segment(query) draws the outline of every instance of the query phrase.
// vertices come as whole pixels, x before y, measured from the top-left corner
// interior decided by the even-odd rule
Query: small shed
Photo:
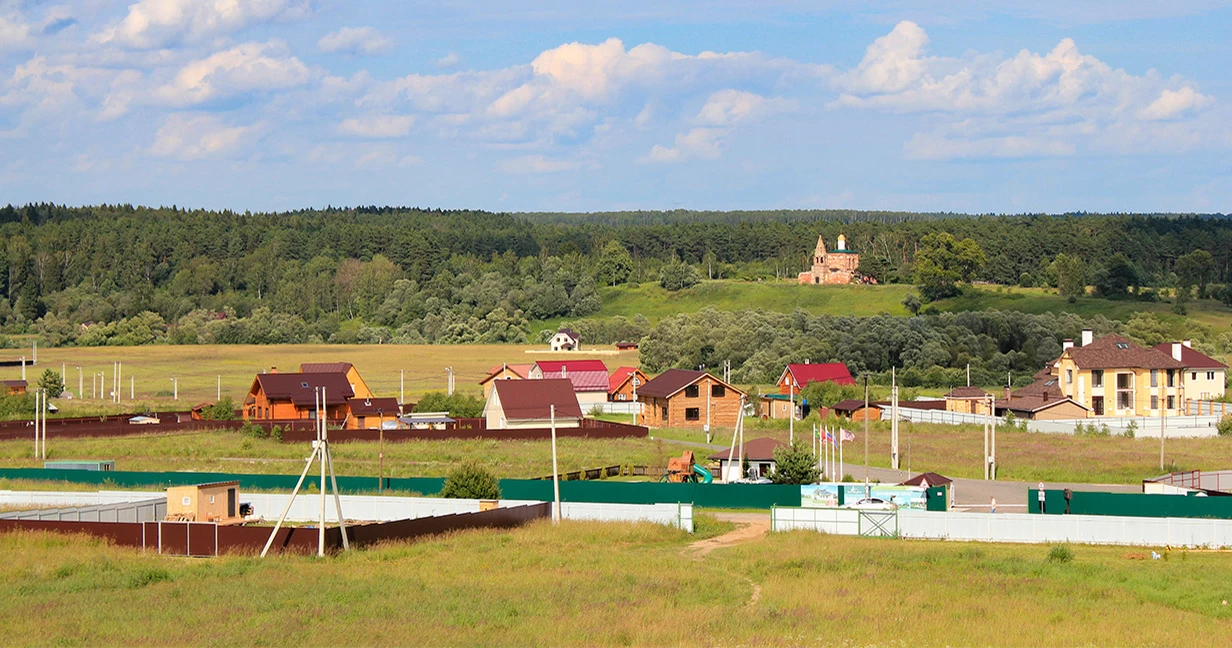
[[[398,418],[401,412],[396,398],[353,398],[348,400],[348,415],[345,422],[345,429],[355,430],[364,429],[390,429],[399,427]]]
[[[28,383],[26,380],[5,380],[0,382],[0,386],[2,384],[3,394],[7,396],[22,395],[27,393]]]
[[[739,462],[742,455],[749,464],[749,477],[754,478],[762,477],[767,478],[774,472],[775,468],[774,450],[779,447],[786,447],[788,443],[772,438],[764,437],[749,441],[741,447],[711,455],[710,459],[720,462],[720,480],[729,483],[742,479],[742,467]]]
[[[167,489],[167,509],[166,520],[173,521],[214,522],[221,524],[241,524],[243,519],[239,512],[240,507],[238,499],[238,481],[224,481],[186,486],[171,487]]]
[[[847,399],[837,403],[830,409],[834,414],[846,417],[853,421],[865,421],[863,420],[876,421],[881,420],[882,416],[882,407],[876,403],[871,403],[866,407],[864,401],[853,399]]]

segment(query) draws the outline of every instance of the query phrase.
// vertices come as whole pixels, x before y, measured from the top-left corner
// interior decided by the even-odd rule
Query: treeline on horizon
[[[83,345],[151,343],[404,342],[452,343],[528,341],[534,321],[586,317],[600,310],[599,286],[651,281],[673,290],[711,277],[751,281],[790,278],[807,267],[819,233],[832,248],[840,232],[862,256],[861,270],[883,282],[915,282],[914,265],[921,238],[940,231],[976,241],[988,257],[973,279],[1003,284],[1054,285],[1053,261],[1059,253],[1082,260],[1084,272],[1094,275],[1120,258],[1131,259],[1142,286],[1175,286],[1175,260],[1200,248],[1212,255],[1214,284],[1229,281],[1232,220],[1222,215],[1167,215],[1085,214],[1008,216],[845,211],[635,212],[586,214],[509,213],[388,207],[331,208],[262,213],[105,205],[80,207],[39,204],[0,208],[0,289],[0,333],[40,333],[49,344]],[[649,329],[646,322],[635,322],[628,334]]]

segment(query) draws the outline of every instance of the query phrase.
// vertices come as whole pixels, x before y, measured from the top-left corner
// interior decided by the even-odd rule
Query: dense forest
[[[42,204],[0,208],[0,333],[40,333],[48,344],[355,342],[525,342],[535,320],[586,317],[601,308],[598,286],[653,280],[672,290],[709,278],[756,280],[791,277],[806,267],[818,234],[832,242],[841,232],[862,256],[862,271],[882,282],[917,282],[932,262],[920,246],[943,232],[977,243],[983,255],[960,279],[1010,284],[1058,286],[1066,281],[1099,285],[1099,278],[1111,276],[1132,288],[1186,285],[1185,255],[1206,250],[1200,284],[1227,282],[1232,271],[1232,219],[1219,215],[1026,215],[1010,216],[831,211],[703,212],[638,212],[607,214],[512,214],[385,207],[332,208],[276,213],[243,213],[109,205],[74,207]],[[626,336],[649,330],[648,322],[608,322]]]

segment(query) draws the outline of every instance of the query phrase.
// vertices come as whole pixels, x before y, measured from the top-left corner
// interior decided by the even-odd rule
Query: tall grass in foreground
[[[950,544],[826,536],[805,532],[779,534],[696,558],[687,546],[695,538],[655,524],[542,523],[511,531],[466,532],[412,543],[393,543],[324,560],[309,557],[181,559],[145,555],[86,538],[36,534],[0,534],[0,622],[9,644],[171,644],[648,645],[904,644],[921,645],[1211,645],[1223,643],[1232,627],[1232,611],[1221,604],[1232,587],[1232,557],[1222,554],[1173,552],[1169,560],[1128,560],[1124,548],[1074,547],[1072,562],[1049,562],[1047,546]]]

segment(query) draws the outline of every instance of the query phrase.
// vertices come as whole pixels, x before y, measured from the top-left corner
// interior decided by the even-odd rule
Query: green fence
[[[1069,513],[1076,515],[1098,515],[1144,517],[1164,517],[1232,519],[1232,497],[1207,496],[1203,497],[1155,494],[1072,491],[1072,497],[1069,503]],[[1045,513],[1049,515],[1060,515],[1066,513],[1066,502],[1063,490],[1045,490]],[[1037,489],[1029,488],[1028,493],[1028,513],[1040,514]]]
[[[800,487],[783,485],[713,484],[640,482],[562,481],[560,485],[562,501],[642,504],[665,503],[692,503],[698,507],[768,509],[773,506],[796,507],[801,506]],[[299,475],[174,472],[102,472],[29,468],[0,469],[0,479],[16,479],[64,481],[97,487],[136,488],[156,488],[222,481],[239,481],[241,489],[292,490]],[[518,480],[506,479],[499,482],[505,499],[549,501],[553,498],[553,483],[549,480]],[[430,495],[443,489],[444,478],[385,478],[385,489],[413,492]],[[338,476],[338,489],[351,492],[376,490],[378,478]],[[307,483],[313,483],[313,476],[309,475]]]

